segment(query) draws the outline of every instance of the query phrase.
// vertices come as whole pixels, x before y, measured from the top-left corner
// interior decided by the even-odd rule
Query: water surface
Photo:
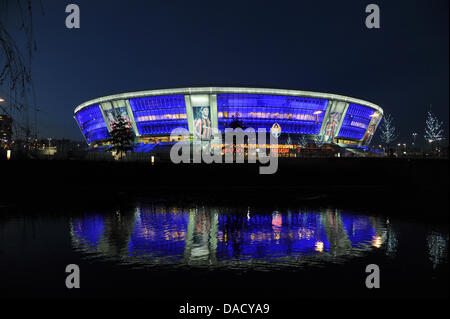
[[[45,213],[3,215],[0,221],[0,265],[3,293],[9,291],[18,296],[40,294],[53,296],[57,291],[63,291],[64,266],[71,263],[79,264],[83,271],[85,287],[92,297],[107,293],[122,295],[124,288],[133,288],[155,282],[168,292],[175,283],[189,282],[201,274],[209,281],[203,285],[197,283],[199,296],[208,296],[211,282],[222,280],[227,289],[239,294],[239,287],[257,292],[259,284],[269,291],[282,280],[286,286],[291,281],[319,290],[335,288],[337,282],[364,290],[365,265],[376,262],[383,270],[385,287],[396,294],[406,292],[427,295],[426,289],[433,288],[438,296],[449,294],[442,281],[448,279],[448,231],[445,226],[422,222],[402,220],[384,215],[371,216],[364,213],[336,208],[311,208],[303,207],[275,210],[247,207],[220,207],[193,205],[187,207],[159,204],[150,200],[139,200],[129,203],[128,208],[107,209],[95,211],[88,209],[73,213],[53,214]],[[348,292],[359,293],[348,288]],[[411,285],[416,291],[408,290]]]

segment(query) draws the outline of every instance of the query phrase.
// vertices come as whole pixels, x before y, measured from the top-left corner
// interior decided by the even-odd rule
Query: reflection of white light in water
[[[10,160],[11,154],[11,150],[7,150],[7,160]]]
[[[207,246],[193,246],[191,250],[191,257],[196,258],[206,257],[209,256],[210,253]]]
[[[437,232],[433,231],[427,236],[427,242],[429,258],[432,263],[434,269],[435,268],[442,263],[445,257],[447,249],[446,248],[448,241],[448,235],[446,236]]]
[[[315,244],[315,250],[319,252],[323,252],[324,244],[322,241],[317,241]]]
[[[250,220],[250,213],[247,213],[247,219]]]
[[[380,248],[382,244],[382,237],[380,236],[373,236],[372,239],[372,246],[377,247],[375,248]]]
[[[153,165],[155,161],[154,156],[151,156],[151,161],[152,165]]]

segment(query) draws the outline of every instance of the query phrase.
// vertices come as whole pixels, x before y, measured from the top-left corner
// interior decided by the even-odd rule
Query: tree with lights
[[[305,136],[306,135],[302,135],[302,136],[298,138],[298,142],[297,142],[300,147],[296,149],[298,153],[302,152],[302,149],[306,148],[308,144],[308,142]]]
[[[380,138],[383,144],[385,144],[388,152],[390,148],[390,144],[397,138],[398,134],[394,125],[393,124],[393,118],[390,114],[386,114],[383,118],[382,120],[382,124],[380,130]]]
[[[323,141],[323,137],[319,137],[315,142],[316,147],[318,148],[322,148],[323,144],[324,144]]]
[[[119,116],[116,121],[116,122],[112,124],[112,129],[110,133],[111,137],[111,143],[119,156],[120,160],[126,152],[133,149],[134,135],[130,126],[128,122],[123,118]]]
[[[289,133],[286,141],[287,146],[288,145],[292,145],[292,140]]]
[[[302,148],[306,148],[306,147],[308,143],[306,138],[305,135],[302,135],[299,139],[298,143]]]
[[[290,148],[292,144],[292,140],[290,136],[290,134],[288,134],[286,142],[286,145],[288,145],[289,150],[288,148],[289,155],[290,157],[291,152],[291,148]]]
[[[432,151],[434,152],[435,151],[436,143],[443,139],[442,135],[443,133],[443,122],[440,122],[438,118],[432,113],[430,108],[427,114],[427,117],[425,123],[425,133],[424,138],[425,136],[426,141],[430,143]]]

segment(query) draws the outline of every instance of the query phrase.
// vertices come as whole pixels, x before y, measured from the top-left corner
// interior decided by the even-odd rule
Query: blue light
[[[75,115],[75,117],[88,143],[99,140],[107,139],[111,137],[110,136],[107,127],[100,109],[99,105],[95,104],[86,107],[78,111]]]
[[[157,145],[156,143],[151,144],[139,143],[137,144],[136,144],[133,150],[135,152],[149,152],[153,150]]]
[[[150,255],[153,257],[169,257],[168,260],[177,260],[184,257],[185,241],[187,234],[187,229],[189,221],[189,212],[180,212],[176,214],[169,213],[152,209],[142,210],[138,216],[128,245],[129,255]]]
[[[136,123],[136,125],[140,135],[163,134],[170,134],[174,128],[184,128],[188,131],[188,125],[186,111],[185,100],[184,95],[169,95],[165,96],[155,96],[129,99],[130,104]]]
[[[371,241],[376,234],[376,232],[368,217],[362,216],[354,216],[342,213],[341,218],[345,230],[349,240],[350,240],[352,247],[357,248],[362,246],[360,245],[366,244]]]
[[[239,113],[239,117],[243,120],[247,127],[260,128],[265,128],[268,132],[275,121],[280,124],[284,133],[319,134],[328,103],[328,100],[312,98],[289,96],[267,95],[239,94],[217,94],[219,130],[223,130],[229,126],[234,114]]]
[[[328,211],[323,212],[306,210],[295,212],[252,213],[248,215],[220,213],[215,215],[199,210],[195,212],[175,208],[169,209],[163,207],[150,206],[138,209],[130,224],[129,237],[126,254],[130,256],[141,257],[151,263],[156,262],[178,262],[191,255],[191,247],[201,247],[208,250],[207,256],[211,255],[218,261],[263,259],[270,262],[279,260],[284,257],[332,253],[351,248],[364,248],[370,246],[377,233],[375,226],[378,221],[374,218],[349,214],[344,212]],[[95,250],[100,247],[100,243],[108,240],[114,230],[104,225],[111,225],[114,216],[104,217],[98,216],[79,218],[74,221],[73,232],[78,242]],[[109,247],[115,251],[116,247]]]
[[[338,136],[342,138],[350,138],[359,140],[363,138],[369,124],[371,120],[371,116],[374,112],[372,108],[356,104],[350,104],[347,111],[340,130]]]
[[[312,254],[317,253],[316,246],[319,241],[323,244],[323,251],[327,252],[330,246],[325,229],[321,222],[321,214],[314,212],[301,212],[297,214],[272,214],[272,216],[257,215],[253,215],[250,219],[246,220],[234,215],[225,215],[219,216],[219,229],[222,240],[219,240],[216,255],[218,260],[222,260],[244,256],[248,256],[248,259],[258,258],[273,259],[290,255],[307,254]],[[244,224],[240,231],[231,233],[227,229],[227,224],[238,222]],[[280,220],[274,223],[276,219]]]
[[[80,218],[75,219],[73,227],[73,231],[76,238],[78,240],[84,245],[91,247],[97,247],[99,244],[101,239],[104,234],[104,221],[102,216],[98,215],[93,215],[91,216],[87,216]]]

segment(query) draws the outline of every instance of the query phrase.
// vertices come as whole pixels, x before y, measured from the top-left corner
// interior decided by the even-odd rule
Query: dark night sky
[[[35,27],[38,50],[34,57],[33,66],[38,106],[44,111],[38,116],[39,136],[82,140],[81,134],[73,118],[73,109],[86,100],[110,94],[149,89],[192,86],[227,85],[299,89],[348,95],[374,102],[393,115],[400,131],[401,141],[410,142],[412,132],[416,131],[423,137],[425,114],[431,103],[435,112],[445,123],[445,136],[448,136],[449,100],[449,1],[418,1],[238,1],[89,1],[85,0],[63,1],[43,0],[46,13],[43,17],[36,14]],[[81,29],[65,29],[65,6],[70,3],[77,3],[81,10]],[[366,17],[365,6],[370,3],[379,4],[381,11],[381,29],[367,29],[364,22]]]

